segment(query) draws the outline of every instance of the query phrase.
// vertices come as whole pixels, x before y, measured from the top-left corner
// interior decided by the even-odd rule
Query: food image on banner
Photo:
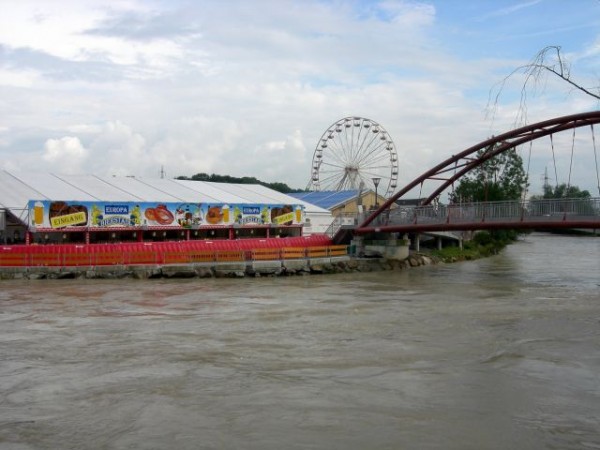
[[[175,220],[175,216],[168,208],[165,204],[159,204],[155,206],[150,206],[146,207],[144,212],[144,216],[149,224],[157,224],[163,226],[167,226],[172,224]]]
[[[88,219],[88,210],[86,206],[79,204],[72,204],[62,201],[57,201],[55,202],[51,202],[49,206],[49,216],[50,226],[53,228],[62,228],[72,226],[86,226]],[[34,219],[37,223],[38,216],[36,216],[36,210],[34,205]]]
[[[211,225],[215,225],[222,224],[224,219],[223,208],[220,206],[209,206],[205,215],[205,219],[207,223]]]
[[[285,205],[280,207],[273,207],[271,210],[271,222],[280,225],[292,225],[295,216],[293,207],[290,205]]]
[[[184,228],[190,228],[194,226],[199,226],[202,222],[202,213],[200,204],[182,204],[177,207],[175,211],[175,220],[178,225]]]
[[[39,201],[36,201],[33,206],[33,214],[31,214],[33,218],[33,222],[31,223],[34,225],[42,225],[44,222],[44,206],[43,202]]]
[[[153,227],[198,228],[205,226],[225,226],[232,225],[251,226],[272,224],[282,226],[302,223],[304,219],[304,211],[301,205],[265,204],[220,204],[178,203],[88,202],[37,200],[33,199],[28,201],[29,221],[32,227],[47,228],[85,227],[98,228],[133,227],[149,226]]]
[[[295,209],[295,222],[298,223],[303,223],[303,214],[302,207],[299,205],[297,205]]]

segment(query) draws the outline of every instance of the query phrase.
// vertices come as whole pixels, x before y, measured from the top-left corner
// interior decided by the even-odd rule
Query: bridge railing
[[[528,204],[528,209],[531,215],[540,216],[572,215],[579,216],[596,216],[600,215],[600,198],[591,198],[589,199],[570,199],[548,200],[530,200]]]
[[[351,226],[359,224],[362,220],[366,219],[366,213],[342,213],[335,216],[326,231],[325,234],[331,238],[333,238],[340,229],[344,226]]]
[[[450,223],[454,224],[480,222],[509,221],[519,222],[532,221],[548,221],[567,220],[571,219],[597,221],[600,215],[600,198],[589,198],[585,199],[566,199],[544,200],[512,201],[469,203],[464,203],[449,205],[431,205],[408,208],[399,208],[388,211],[376,218],[373,225],[429,224]]]

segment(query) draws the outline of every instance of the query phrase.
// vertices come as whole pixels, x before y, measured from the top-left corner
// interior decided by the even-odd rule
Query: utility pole
[[[544,178],[544,188],[545,188],[550,186],[549,181],[549,175],[548,177],[547,167],[545,167]]]
[[[378,196],[377,189],[378,191],[378,186],[381,180],[381,178],[377,177],[373,177],[372,180],[375,187],[375,206],[374,204],[375,209],[377,209],[379,205],[378,204]]]

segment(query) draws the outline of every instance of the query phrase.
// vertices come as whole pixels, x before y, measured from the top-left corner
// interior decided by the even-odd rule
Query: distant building
[[[400,207],[414,207],[419,206],[427,199],[425,198],[420,198],[416,199],[399,199],[394,203]]]
[[[362,212],[369,211],[375,209],[375,192],[371,190],[362,191],[359,199],[358,194],[359,190],[345,190],[343,191],[316,191],[292,193],[290,195],[300,200],[317,206],[321,208],[329,210],[334,217],[341,215],[356,215],[359,211],[359,206],[362,206]],[[383,204],[387,199],[378,194],[377,199],[377,205]]]

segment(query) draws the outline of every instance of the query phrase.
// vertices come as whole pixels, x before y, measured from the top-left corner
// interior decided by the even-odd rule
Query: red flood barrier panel
[[[299,258],[320,255],[338,255],[347,254],[344,246],[333,246],[333,241],[326,235],[313,235],[305,237],[277,238],[257,238],[232,240],[149,242],[88,244],[9,245],[0,246],[0,267],[39,267],[48,266],[61,267],[127,265],[144,265],[185,264],[198,262],[233,261]]]

